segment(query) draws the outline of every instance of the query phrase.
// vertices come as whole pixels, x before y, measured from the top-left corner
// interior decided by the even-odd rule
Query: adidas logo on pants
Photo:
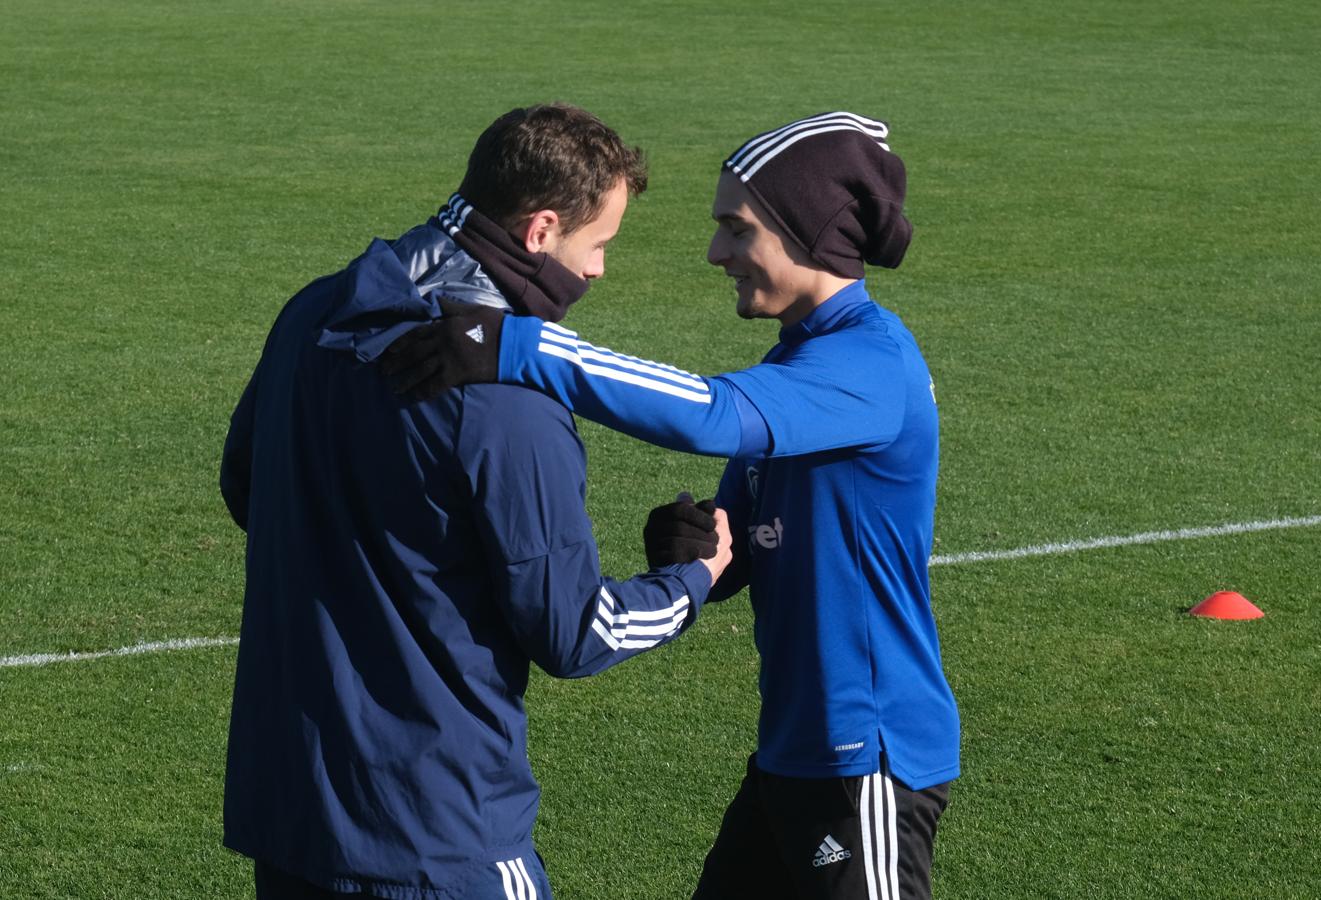
[[[827,835],[816,852],[813,861],[813,866],[818,867],[824,866],[850,858],[852,853],[840,845],[831,835]]]

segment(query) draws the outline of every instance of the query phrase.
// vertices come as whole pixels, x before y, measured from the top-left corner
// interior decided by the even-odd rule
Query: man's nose
[[[709,244],[706,258],[709,264],[716,266],[720,266],[725,258],[726,254],[724,243],[718,230],[713,236]]]

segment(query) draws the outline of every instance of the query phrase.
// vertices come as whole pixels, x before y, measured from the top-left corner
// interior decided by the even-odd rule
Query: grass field
[[[650,152],[653,187],[631,207],[604,278],[565,322],[596,342],[708,374],[753,363],[775,339],[774,326],[735,319],[729,283],[703,261],[717,164],[747,136],[801,115],[844,107],[887,119],[909,170],[915,241],[903,269],[868,278],[874,297],[904,316],[932,364],[943,416],[938,555],[1321,513],[1321,5],[1298,2],[935,2],[921,5],[655,2],[218,2],[214,4],[8,0],[0,33],[0,273],[0,657],[108,649],[165,639],[236,635],[242,599],[242,537],[225,515],[215,477],[228,417],[280,304],[306,282],[427,217],[457,184],[472,140],[501,111],[543,99],[584,104]],[[1301,528],[933,568],[935,607],[964,724],[964,768],[938,842],[935,885],[939,898],[1321,897],[1321,527]],[[248,864],[220,848],[220,807],[233,645],[0,669],[0,898],[227,898],[251,892]],[[745,600],[712,607],[678,644],[581,684],[536,678],[529,694],[534,764],[545,789],[538,839],[559,897],[570,900],[685,898],[754,740],[756,659]],[[607,572],[623,577],[642,566],[639,528],[648,508],[683,487],[710,492],[721,463],[657,451],[584,423],[591,464],[591,507]],[[1256,623],[1195,621],[1185,609],[1221,587],[1242,591],[1267,611]]]

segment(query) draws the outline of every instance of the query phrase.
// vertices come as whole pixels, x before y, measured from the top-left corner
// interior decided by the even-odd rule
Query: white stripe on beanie
[[[816,135],[836,131],[857,131],[873,139],[885,150],[891,149],[883,140],[888,136],[888,127],[885,123],[847,112],[834,112],[820,115],[797,121],[749,140],[730,157],[727,164],[745,182],[763,165],[800,140]]]
[[[828,123],[841,123],[850,122],[858,126],[865,133],[877,138],[885,138],[888,134],[888,127],[885,123],[845,111],[837,111],[817,115],[798,120],[755,136],[744,143],[730,158],[730,162],[742,164],[746,161],[746,157],[786,136],[793,131]]]

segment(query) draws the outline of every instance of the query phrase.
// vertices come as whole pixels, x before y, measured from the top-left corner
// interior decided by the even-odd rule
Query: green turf
[[[1321,513],[1321,216],[1312,197],[1321,178],[1321,6],[1294,2],[810,4],[225,2],[206,4],[10,0],[0,30],[0,161],[4,174],[0,259],[0,655],[112,648],[142,640],[236,634],[242,591],[242,542],[215,490],[217,458],[230,411],[280,304],[303,283],[428,216],[456,185],[473,138],[496,115],[517,104],[559,98],[587,105],[650,153],[653,186],[630,210],[603,279],[565,322],[598,342],[707,373],[755,362],[774,339],[774,326],[736,320],[727,281],[703,262],[718,161],[750,134],[807,113],[847,107],[888,119],[908,169],[916,239],[903,269],[871,276],[873,294],[902,314],[923,345],[937,381],[943,438],[937,553],[998,549],[1056,540]],[[1321,778],[1317,769],[1320,528],[933,569],[936,610],[965,722],[965,770],[944,823],[935,878],[940,897],[1312,897],[1320,881]],[[220,784],[232,648],[0,670],[0,897],[238,897],[248,888],[245,866],[219,848]],[[745,602],[712,609],[682,642],[588,683],[533,682],[533,759],[546,787],[538,839],[562,898],[684,898],[753,742],[756,664]],[[642,563],[637,533],[647,508],[682,487],[710,491],[720,462],[661,453],[587,424],[591,507],[608,572],[623,577]],[[1182,611],[1216,588],[1241,589],[1268,611],[1260,623],[1201,623]]]

